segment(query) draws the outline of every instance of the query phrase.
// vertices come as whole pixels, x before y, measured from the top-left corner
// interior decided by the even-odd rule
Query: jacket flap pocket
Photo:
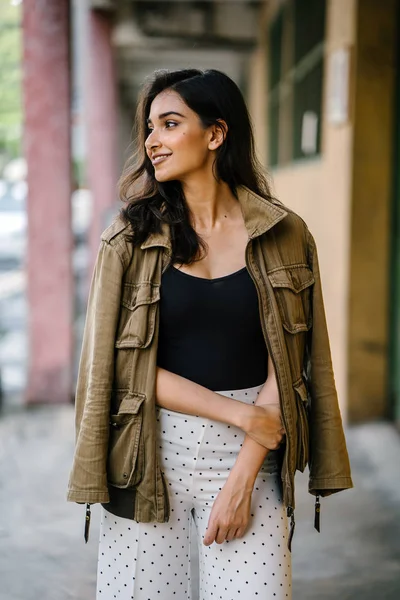
[[[121,402],[118,411],[118,415],[127,414],[133,415],[137,414],[142,404],[145,399],[145,395],[140,393],[129,393],[124,396]]]
[[[297,392],[299,395],[302,401],[306,403],[308,402],[308,394],[306,386],[302,378],[301,378],[294,383],[293,382],[293,387]]]
[[[156,303],[160,298],[160,286],[151,282],[142,282],[138,284],[125,283],[124,286],[121,304],[131,310],[143,305]]]
[[[310,286],[315,282],[312,270],[308,267],[304,265],[299,266],[291,266],[280,268],[269,273],[267,273],[271,283],[274,288],[288,288],[297,293]]]

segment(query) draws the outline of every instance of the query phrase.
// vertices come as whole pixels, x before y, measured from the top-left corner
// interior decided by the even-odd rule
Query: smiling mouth
[[[160,155],[152,159],[151,163],[152,161],[153,166],[155,166],[163,162],[168,158],[169,158],[170,154],[166,154],[164,155]]]

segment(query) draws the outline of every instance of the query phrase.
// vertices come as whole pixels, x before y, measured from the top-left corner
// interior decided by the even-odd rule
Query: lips
[[[150,159],[154,167],[155,166],[166,160],[172,154],[159,154],[154,156]]]

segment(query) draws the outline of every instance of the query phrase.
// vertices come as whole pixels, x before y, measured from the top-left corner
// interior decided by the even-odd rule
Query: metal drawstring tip
[[[291,552],[292,541],[293,539],[295,528],[295,524],[294,511],[292,507],[288,507],[287,510],[287,516],[291,518],[290,525],[290,527],[288,539],[288,550]]]
[[[85,522],[84,535],[85,543],[87,543],[89,538],[89,530],[90,526],[91,514],[90,504],[88,503],[87,502],[86,507]]]
[[[315,510],[314,527],[318,533],[319,531],[320,533],[320,510],[321,512],[320,498],[318,494],[316,497],[315,506]]]

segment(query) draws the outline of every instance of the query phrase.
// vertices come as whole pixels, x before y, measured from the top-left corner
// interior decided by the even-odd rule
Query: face
[[[183,181],[192,176],[212,169],[215,151],[223,140],[217,141],[221,136],[217,127],[204,128],[198,115],[187,106],[179,94],[171,90],[166,90],[158,95],[152,102],[148,122],[149,134],[145,142],[146,151],[153,165],[156,179],[161,182],[175,180]]]

